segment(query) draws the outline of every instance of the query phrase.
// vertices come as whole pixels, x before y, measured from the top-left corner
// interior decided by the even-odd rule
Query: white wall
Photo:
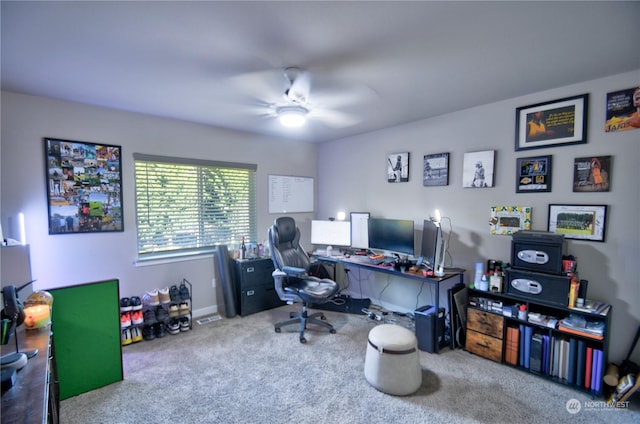
[[[604,133],[606,93],[640,85],[640,70],[559,88],[470,109],[376,132],[322,144],[318,149],[319,199],[318,217],[334,216],[336,211],[368,211],[377,217],[413,219],[418,230],[436,207],[451,220],[450,258],[455,266],[473,270],[473,263],[491,258],[509,261],[511,236],[490,236],[489,231],[490,207],[494,205],[524,205],[533,207],[532,229],[546,231],[548,203],[581,204],[605,204],[609,205],[605,243],[572,240],[568,242],[568,252],[578,257],[580,278],[589,280],[589,297],[611,303],[614,307],[610,357],[617,362],[625,357],[640,321],[640,292],[638,288],[637,265],[640,255],[640,228],[638,217],[640,198],[637,170],[640,163],[640,130],[612,133]],[[519,107],[589,92],[588,140],[585,144],[515,152],[515,109]],[[433,291],[405,279],[390,282],[387,275],[360,274],[350,273],[351,293],[367,295],[386,308],[405,311],[433,302]],[[572,189],[574,157],[612,155],[611,191],[600,193],[574,193]],[[552,192],[516,194],[515,183],[516,158],[538,155],[553,155]],[[474,189],[462,188],[462,165],[464,152],[496,150],[494,188]],[[450,152],[449,186],[424,187],[422,181],[423,155]],[[386,183],[386,166],[388,154],[410,151],[410,181],[406,183]],[[639,347],[635,352],[636,362],[640,355]]]
[[[59,287],[109,279],[120,279],[120,296],[141,295],[147,290],[178,283],[185,278],[194,285],[194,315],[215,312],[217,301],[212,283],[214,275],[214,260],[210,255],[197,260],[139,267],[133,265],[136,258],[136,239],[133,152],[170,156],[252,163],[257,163],[258,225],[260,241],[266,238],[268,228],[277,215],[267,214],[267,175],[272,174],[296,175],[316,177],[316,145],[262,137],[200,125],[2,91],[1,170],[1,202],[0,217],[6,237],[17,238],[15,225],[19,211],[24,213],[27,231],[27,241],[31,246],[32,273],[38,289]],[[48,235],[43,137],[122,145],[123,169],[124,233]],[[313,214],[296,214],[296,218],[308,226]]]

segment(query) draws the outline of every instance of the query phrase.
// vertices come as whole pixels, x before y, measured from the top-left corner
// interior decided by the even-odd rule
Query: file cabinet
[[[285,302],[281,301],[275,289],[274,282],[272,275],[274,268],[273,261],[269,258],[255,258],[257,259],[235,260],[235,276],[238,299],[239,313],[242,317],[265,310],[274,308],[285,304]]]

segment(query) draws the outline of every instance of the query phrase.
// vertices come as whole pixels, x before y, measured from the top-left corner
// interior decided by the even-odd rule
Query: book
[[[596,349],[592,349],[592,360],[591,377],[591,381],[590,386],[591,390],[596,390],[597,378],[597,364],[599,355],[598,354],[598,350]]]
[[[570,384],[575,384],[576,378],[576,373],[577,351],[577,339],[571,338],[569,341],[569,346],[568,369],[568,374],[567,379]]]
[[[555,377],[559,376],[559,344],[560,340],[556,337],[554,335],[553,346],[553,354],[552,367],[552,371],[551,375]]]
[[[507,343],[505,355],[505,361],[512,365],[518,365],[519,351],[518,343],[519,339],[519,329],[516,327],[507,327],[507,332],[506,336],[507,338],[506,343]]]
[[[586,347],[586,342],[582,340],[578,340],[577,347],[577,353],[576,374],[576,378],[575,385],[584,387],[585,358],[586,352],[585,353]]]
[[[542,335],[538,333],[534,333],[531,338],[530,363],[530,370],[537,372],[541,372],[542,360],[542,350],[543,352],[542,344],[543,342]]]
[[[524,345],[524,369],[530,369],[531,346],[531,342],[533,327],[528,326],[524,326],[524,332],[525,334],[523,343]]]
[[[586,349],[585,370],[585,382],[584,386],[587,390],[591,388],[591,375],[593,360],[593,348],[588,346]]]
[[[594,351],[596,354],[596,363],[594,384],[592,386],[592,390],[594,390],[598,393],[600,393],[601,389],[602,378],[603,368],[603,352],[599,349],[595,349]]]
[[[524,344],[525,334],[524,325],[520,323],[519,328],[519,358],[518,362],[519,366],[524,367]]]
[[[546,335],[542,335],[542,355],[541,372],[545,374],[548,374],[548,369],[549,347],[549,336],[545,334]]]
[[[576,306],[570,307],[568,308],[571,309],[583,312],[605,316],[609,313],[610,305],[605,303],[587,299],[585,302],[584,306],[580,307]]]

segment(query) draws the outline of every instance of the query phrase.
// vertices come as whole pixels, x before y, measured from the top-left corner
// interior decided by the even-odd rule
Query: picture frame
[[[568,239],[583,240],[587,241],[604,242],[605,236],[607,212],[608,205],[584,205],[562,204],[549,204],[548,223],[548,231],[555,233],[562,234]]]
[[[552,155],[538,156],[516,158],[516,193],[551,192],[552,188],[552,182],[551,178],[552,174]]]
[[[640,111],[638,111],[638,98],[640,98],[640,86],[630,88],[608,93],[606,96],[606,111],[605,132],[615,132],[640,129]]]
[[[515,147],[516,151],[587,143],[588,93],[552,101],[516,108],[516,122]]]
[[[470,152],[464,153],[463,164],[463,187],[468,188],[484,188],[493,187],[494,179],[494,170],[495,150],[488,150],[486,151]]]
[[[387,181],[391,183],[409,182],[409,152],[401,152],[399,153],[394,153],[389,155],[387,159]]]
[[[490,235],[511,235],[518,231],[531,229],[532,216],[532,208],[529,206],[491,206],[491,216],[489,221],[490,231]]]
[[[573,179],[573,192],[606,192],[610,191],[610,186],[612,167],[612,156],[594,156],[590,157],[582,157],[574,159]]]
[[[51,235],[82,233],[95,233],[120,232],[124,231],[122,192],[122,147],[108,144],[48,138],[44,138],[45,168],[49,233]]]
[[[440,153],[436,154],[423,155],[423,186],[447,186],[449,182],[449,153]]]

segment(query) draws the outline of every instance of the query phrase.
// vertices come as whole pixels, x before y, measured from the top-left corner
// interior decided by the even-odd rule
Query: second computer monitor
[[[311,243],[315,245],[336,246],[350,246],[351,242],[351,225],[349,221],[334,221],[312,220],[311,225]]]
[[[438,247],[441,242],[442,235],[440,226],[431,220],[424,220],[422,236],[421,256],[430,269],[434,269]]]
[[[414,255],[414,222],[411,220],[385,219],[377,218],[369,218],[368,223],[368,230],[369,248],[374,249],[410,255]]]

